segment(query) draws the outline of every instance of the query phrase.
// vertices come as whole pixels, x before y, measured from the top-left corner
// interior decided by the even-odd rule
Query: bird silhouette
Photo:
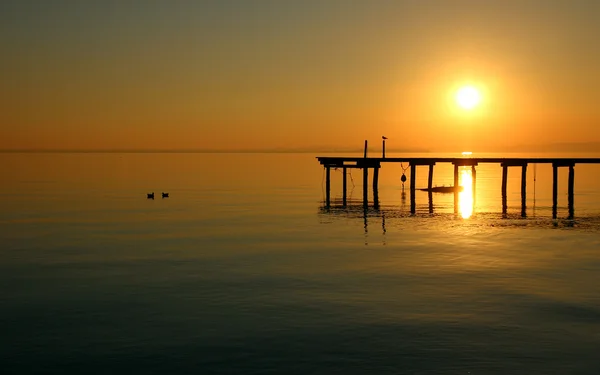
[[[383,141],[384,140],[389,139],[385,136],[382,136]]]
[[[169,197],[169,193],[162,192],[162,198],[168,198]]]
[[[154,192],[150,193],[147,193],[147,199],[154,199]]]

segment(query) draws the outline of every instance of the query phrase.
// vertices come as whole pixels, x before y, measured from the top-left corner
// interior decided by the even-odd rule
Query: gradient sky
[[[381,135],[389,136],[389,147],[423,148],[428,150],[485,149],[560,142],[600,141],[600,0],[438,1],[267,0],[165,1],[7,0],[0,2],[0,96],[0,148],[126,149],[334,148],[355,147],[360,151],[364,138],[378,143]],[[452,101],[452,91],[466,82],[482,89],[484,101],[474,112],[460,111]]]

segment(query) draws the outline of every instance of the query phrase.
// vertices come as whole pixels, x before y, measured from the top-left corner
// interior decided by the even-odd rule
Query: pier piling
[[[507,213],[507,181],[508,167],[507,165],[503,163],[502,166],[503,169],[502,174],[502,185],[501,189],[502,199],[502,213],[505,214]]]
[[[428,189],[431,190],[433,183],[433,179],[434,165],[432,164],[429,165],[428,180]]]
[[[433,212],[433,195],[432,190],[433,180],[434,164],[429,164],[428,183],[428,205],[429,213],[432,214]]]
[[[379,170],[379,166],[375,166],[374,168],[373,181],[373,192],[374,206],[377,210],[379,207],[378,184]]]
[[[368,169],[367,165],[364,165],[363,168],[363,205],[365,208],[368,207]]]
[[[555,162],[554,164],[553,162],[553,194],[552,199],[553,203],[552,208],[552,215],[553,219],[556,219],[557,215],[557,205],[558,183],[558,167]]]
[[[328,165],[326,168],[326,206],[329,207],[330,207],[330,199],[331,183],[330,168]]]
[[[456,163],[454,163],[453,187],[454,189],[454,213],[458,213],[459,195],[458,186],[459,188],[459,165]]]
[[[568,202],[569,218],[572,219],[574,215],[574,165],[569,165],[568,189]]]
[[[522,165],[521,182],[521,215],[522,217],[526,217],[526,185],[527,169],[527,165],[526,163]]]
[[[410,190],[411,210],[411,214],[415,214],[416,210],[416,164],[412,163],[410,165],[411,169],[410,176]]]
[[[345,207],[347,204],[347,168],[345,167],[343,167],[343,206]]]

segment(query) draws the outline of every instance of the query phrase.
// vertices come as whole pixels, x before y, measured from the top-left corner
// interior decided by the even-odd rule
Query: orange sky
[[[156,149],[361,148],[364,138],[378,142],[382,134],[390,137],[389,146],[445,151],[465,148],[477,150],[563,142],[600,142],[600,46],[598,42],[600,3],[591,1],[505,1],[496,3],[477,1],[369,1],[354,5],[346,1],[230,1],[182,2],[107,1],[92,4],[74,1],[6,1],[0,5],[1,90],[0,95],[0,149],[46,148],[51,149]],[[454,89],[467,82],[481,88],[484,101],[474,112],[459,111],[451,98]]]

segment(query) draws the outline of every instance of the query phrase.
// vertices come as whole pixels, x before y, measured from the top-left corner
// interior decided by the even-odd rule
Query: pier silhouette
[[[440,163],[451,163],[454,167],[453,191],[454,195],[454,212],[458,213],[459,188],[459,167],[471,167],[472,185],[472,192],[476,192],[476,166],[484,163],[499,164],[502,169],[501,195],[502,199],[502,213],[507,214],[507,183],[509,167],[521,168],[521,216],[525,217],[527,212],[526,201],[527,168],[529,164],[552,164],[553,170],[552,217],[557,218],[558,188],[558,178],[559,168],[568,168],[568,204],[569,218],[574,218],[574,202],[575,164],[600,164],[600,158],[489,158],[467,157],[445,158],[429,157],[425,158],[397,157],[393,158],[385,157],[367,157],[366,149],[363,157],[340,157],[320,156],[316,158],[326,171],[326,188],[325,207],[331,206],[331,168],[342,170],[343,184],[342,205],[347,206],[347,169],[358,169],[363,171],[363,206],[368,208],[369,169],[373,170],[372,184],[373,194],[373,208],[379,208],[379,170],[384,163],[408,163],[410,170],[410,211],[413,215],[416,211],[416,166],[429,166],[428,187],[430,213],[432,209],[432,199],[434,166]]]

